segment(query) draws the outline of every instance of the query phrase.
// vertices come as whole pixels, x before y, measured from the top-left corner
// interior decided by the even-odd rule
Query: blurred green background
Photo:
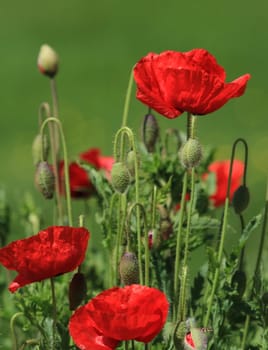
[[[0,75],[1,79],[1,121],[0,156],[2,160],[0,182],[7,188],[8,196],[14,200],[27,190],[34,191],[31,145],[37,129],[38,105],[44,101],[50,101],[49,80],[38,72],[36,65],[37,55],[42,44],[47,43],[57,50],[61,59],[60,70],[57,80],[60,103],[60,116],[64,126],[70,156],[74,157],[80,152],[92,147],[100,147],[105,155],[111,154],[113,137],[121,122],[125,92],[131,68],[141,57],[152,51],[158,53],[168,49],[185,51],[198,47],[205,48],[215,55],[219,63],[226,68],[228,82],[245,73],[250,73],[252,77],[244,96],[231,101],[220,110],[199,120],[199,138],[204,145],[211,144],[217,146],[217,159],[224,159],[230,156],[232,142],[238,137],[244,137],[249,143],[249,161],[248,180],[252,196],[248,216],[259,212],[264,200],[267,173],[268,145],[268,121],[267,114],[268,88],[267,80],[268,52],[268,4],[267,0],[246,1],[242,0],[217,2],[213,0],[201,1],[156,0],[152,1],[139,0],[133,1],[106,0],[96,1],[70,1],[62,0],[41,2],[31,0],[20,1],[1,1],[0,23],[1,53]],[[136,100],[133,90],[128,124],[139,134],[140,123],[146,110],[145,106]],[[172,121],[159,116],[159,121],[163,127],[177,127],[185,130],[186,117],[182,116]]]

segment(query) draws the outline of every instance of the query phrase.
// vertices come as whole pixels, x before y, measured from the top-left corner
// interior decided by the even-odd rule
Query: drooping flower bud
[[[55,177],[52,170],[51,166],[45,161],[38,163],[36,170],[35,176],[35,180],[36,186],[40,193],[42,193],[45,198],[48,199],[54,198],[53,197],[55,185]]]
[[[246,276],[245,272],[241,270],[237,270],[232,277],[231,284],[234,289],[235,287],[240,297],[242,297],[245,291],[246,287]]]
[[[182,163],[185,168],[189,169],[198,166],[201,161],[202,157],[202,147],[200,143],[197,139],[193,138],[189,138],[183,146],[179,152],[180,158]]]
[[[37,134],[33,142],[32,147],[32,152],[34,165],[37,165],[42,159],[42,151],[43,153],[43,160],[46,161],[47,161],[47,159],[49,151],[49,145],[48,140],[46,134],[43,135],[43,140],[41,134]]]
[[[134,176],[135,174],[135,152],[132,150],[127,153],[126,164],[128,170],[131,176]]]
[[[249,191],[247,187],[245,185],[241,185],[235,192],[233,196],[232,202],[235,212],[238,214],[242,213],[247,207],[249,203],[250,197]]]
[[[41,46],[38,57],[38,62],[37,60],[38,67],[41,73],[50,77],[51,78],[53,78],[56,74],[58,70],[58,66],[59,60],[58,55],[49,45],[45,44]]]
[[[126,252],[121,258],[119,266],[119,270],[122,284],[127,285],[135,284],[139,283],[139,273],[138,262],[137,258],[135,254],[131,252]]]
[[[74,310],[80,305],[84,298],[85,298],[87,289],[85,277],[83,273],[82,273],[77,272],[73,277],[69,286],[69,306],[70,310]]]
[[[120,193],[124,193],[127,189],[129,185],[130,181],[130,174],[125,164],[121,162],[116,162],[118,163],[114,163],[111,172],[111,181],[112,185],[116,191]]]
[[[154,152],[156,143],[159,135],[159,127],[156,119],[153,114],[146,114],[144,118],[142,133],[142,138],[147,151],[151,153]]]
[[[176,350],[182,349],[182,345],[184,340],[184,338],[187,332],[187,328],[186,323],[185,321],[181,321],[176,324],[173,336],[174,345]]]

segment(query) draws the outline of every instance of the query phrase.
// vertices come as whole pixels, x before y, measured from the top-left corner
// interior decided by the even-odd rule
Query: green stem
[[[53,320],[52,333],[52,337],[53,341],[52,350],[56,349],[56,343],[57,321],[57,307],[56,303],[55,288],[54,282],[53,278],[50,278],[51,288],[52,299],[53,313]]]
[[[191,222],[193,206],[194,201],[195,181],[195,168],[192,168],[191,173],[191,187],[189,209],[187,217],[187,223],[185,239],[184,257],[183,260],[182,268],[183,274],[182,272],[183,277],[181,281],[181,283],[180,294],[184,297],[181,299],[180,297],[180,302],[179,302],[177,315],[180,317],[180,321],[183,321],[186,313],[185,314],[186,308],[186,291],[187,273],[188,269],[187,268],[189,249],[189,242],[191,227]]]
[[[68,160],[66,143],[61,123],[57,118],[51,117],[45,120],[42,125],[41,128],[40,132],[42,137],[43,137],[44,129],[46,125],[50,122],[54,122],[57,125],[60,132],[63,150],[64,169],[65,183],[66,198],[67,208],[67,213],[68,217],[69,225],[72,226],[72,214],[71,201],[70,186],[69,171]]]
[[[129,111],[130,99],[132,90],[133,82],[133,69],[132,67],[130,75],[127,89],[126,94],[124,106],[122,120],[122,125],[120,126],[125,127],[127,124],[127,120]]]
[[[134,161],[135,177],[134,175],[135,183],[135,203],[139,203],[140,194],[139,193],[139,184],[138,163],[137,150],[135,142],[133,133],[131,129],[125,126],[118,130],[118,131],[115,136],[114,149],[114,156],[117,161],[118,157],[118,145],[119,141],[121,141],[120,148],[120,160],[122,161],[123,152],[122,148],[123,140],[124,135],[127,135],[132,151],[133,150],[135,157],[134,156]],[[137,205],[136,216],[137,230],[138,252],[139,269],[140,279],[140,283],[143,284],[142,261],[141,236],[140,209]]]
[[[120,250],[122,243],[123,233],[125,225],[126,214],[127,206],[126,194],[125,193],[120,195],[119,199],[118,212],[118,216],[117,220],[118,224],[116,242],[115,264],[115,269],[116,267],[115,274],[115,285],[117,285],[118,275],[118,270],[120,255],[121,251]]]
[[[227,197],[225,201],[223,220],[219,249],[217,257],[217,265],[214,276],[213,280],[212,289],[209,299],[208,305],[207,307],[207,311],[204,322],[204,327],[207,327],[208,325],[210,315],[214,297],[216,291],[222,260],[223,251],[225,238],[227,223],[227,219],[229,202],[229,198]]]
[[[57,155],[56,144],[54,126],[54,124],[55,123],[51,122],[48,124],[49,130],[51,147],[51,151],[52,163],[54,171],[55,177],[55,185],[56,203],[58,214],[58,220],[59,224],[63,224],[63,212],[61,199],[60,192],[59,176],[58,165]],[[41,129],[41,127],[44,121],[43,117],[43,113],[45,113],[45,118],[50,118],[51,116],[50,108],[49,104],[45,102],[40,105],[39,110],[39,125]]]
[[[178,302],[177,302],[179,286],[178,285],[179,276],[180,262],[180,255],[181,241],[182,233],[183,219],[186,201],[187,184],[188,176],[187,171],[185,171],[183,179],[183,184],[182,195],[180,204],[178,229],[176,239],[176,251],[175,258],[174,279],[174,293],[173,314],[173,321],[175,322],[177,318],[177,308]]]
[[[265,202],[264,213],[262,229],[261,233],[261,237],[258,250],[258,254],[255,267],[252,287],[249,300],[251,301],[255,289],[256,279],[257,275],[258,277],[261,262],[264,245],[264,243],[266,232],[267,223],[268,211],[268,180],[267,182],[266,195]],[[250,315],[247,315],[246,318],[243,331],[243,336],[242,341],[241,350],[244,350],[246,345],[246,341],[250,322]]]
[[[14,350],[17,350],[18,348],[18,342],[15,330],[15,320],[20,316],[24,314],[22,312],[18,312],[16,313],[12,316],[12,317],[10,321],[10,328],[13,341],[14,346]]]

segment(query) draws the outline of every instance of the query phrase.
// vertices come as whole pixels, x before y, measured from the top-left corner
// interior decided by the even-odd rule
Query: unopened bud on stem
[[[38,67],[41,73],[50,77],[51,78],[53,78],[56,74],[58,70],[58,66],[59,60],[58,55],[49,45],[45,44],[41,46],[40,51],[38,57],[38,62],[37,60]]]

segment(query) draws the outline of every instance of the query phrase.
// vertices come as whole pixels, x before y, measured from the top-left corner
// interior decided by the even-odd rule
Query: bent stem
[[[71,227],[72,225],[72,214],[71,201],[70,186],[69,171],[68,160],[66,143],[64,134],[61,123],[57,118],[51,117],[45,120],[42,125],[40,130],[41,136],[43,139],[44,130],[45,126],[50,122],[54,122],[57,125],[60,132],[61,139],[62,143],[63,151],[64,166],[65,186],[66,198],[67,208],[68,222]]]
[[[139,203],[140,194],[139,193],[139,184],[138,165],[137,148],[135,142],[133,133],[131,129],[125,126],[118,130],[115,136],[114,149],[114,157],[117,162],[118,158],[122,162],[124,153],[123,150],[124,144],[123,139],[125,134],[127,136],[130,146],[134,153],[134,169],[135,173],[134,177],[135,183],[135,203]],[[140,284],[143,284],[142,260],[141,237],[140,209],[137,205],[136,215],[137,231],[138,250],[139,272],[140,280]],[[120,140],[120,150],[118,154],[119,144],[118,146]]]
[[[51,151],[52,163],[54,171],[55,177],[55,186],[56,200],[56,204],[58,212],[58,220],[60,224],[63,224],[63,212],[61,199],[60,192],[59,179],[58,162],[57,155],[57,151],[54,126],[53,122],[49,122],[48,127],[49,127],[49,131],[51,147]],[[48,103],[45,102],[40,105],[39,110],[39,120],[40,128],[41,128],[43,123],[47,118],[51,118],[51,114],[50,107]],[[42,119],[44,114],[46,119]]]
[[[258,254],[255,267],[252,287],[249,300],[251,300],[255,289],[256,281],[256,277],[257,277],[259,273],[262,256],[263,251],[266,232],[267,223],[268,211],[268,179],[267,181],[266,195],[265,202],[264,213],[262,229],[261,233],[261,237],[258,250]],[[247,336],[250,322],[250,315],[247,315],[246,318],[243,330],[243,335],[242,339],[241,350],[245,350]]]
[[[208,325],[210,315],[213,301],[216,291],[219,277],[222,260],[224,244],[227,224],[227,220],[228,210],[230,199],[230,191],[232,176],[233,165],[236,148],[239,142],[243,143],[245,148],[245,162],[247,162],[247,144],[245,140],[239,137],[233,144],[232,149],[230,167],[228,177],[228,182],[224,210],[223,214],[222,223],[220,226],[220,242],[218,250],[217,259],[217,264],[214,275],[213,280],[211,293],[209,299],[206,315],[204,321],[204,327],[207,327]],[[244,174],[244,184],[246,181],[246,169],[247,164],[246,163]]]
[[[18,342],[15,330],[15,322],[18,317],[25,314],[21,313],[23,312],[19,312],[15,313],[12,317],[10,321],[10,329],[13,340],[14,348],[14,350],[18,350]]]

